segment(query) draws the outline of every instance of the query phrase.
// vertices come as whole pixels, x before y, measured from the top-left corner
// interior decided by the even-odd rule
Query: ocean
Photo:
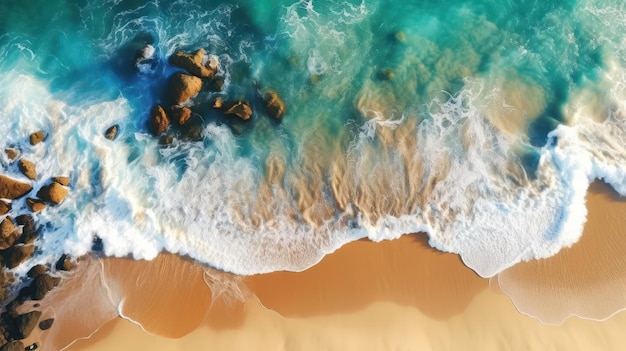
[[[426,232],[434,249],[458,253],[467,266],[487,278],[522,261],[549,257],[579,240],[586,219],[585,194],[590,183],[599,178],[626,196],[626,10],[622,1],[363,1],[88,1],[36,0],[0,2],[0,148],[16,148],[22,156],[36,163],[38,173],[33,192],[57,176],[70,176],[70,192],[65,201],[33,215],[42,229],[33,258],[13,271],[20,277],[34,264],[55,262],[64,252],[76,258],[91,252],[106,256],[152,259],[163,251],[187,256],[218,269],[241,275],[306,269],[346,243],[364,238],[380,242],[409,233]],[[173,143],[163,146],[147,127],[153,105],[166,103],[169,78],[181,69],[170,64],[168,58],[178,51],[192,52],[201,48],[220,62],[217,74],[225,80],[221,92],[204,89],[187,103],[200,133],[191,139],[171,128]],[[248,100],[254,116],[242,122],[211,107],[219,96],[225,101]],[[268,90],[277,91],[288,107],[280,122],[270,118],[259,95]],[[0,153],[2,174],[26,180],[5,153]],[[147,64],[136,64],[137,53],[149,45],[155,51]],[[47,133],[45,142],[31,147],[27,137],[38,129]],[[24,198],[13,201],[11,217],[28,212]],[[116,140],[105,139],[105,131],[112,125],[120,126]]]

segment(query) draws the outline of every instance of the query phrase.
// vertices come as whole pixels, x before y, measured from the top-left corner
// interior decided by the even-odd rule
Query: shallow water
[[[593,178],[602,178],[622,194],[626,194],[624,103],[624,5],[618,1],[521,2],[475,1],[397,3],[388,1],[233,3],[149,2],[105,1],[2,3],[0,45],[0,121],[7,131],[0,139],[0,147],[17,147],[25,157],[37,162],[39,173],[35,189],[56,175],[71,175],[71,194],[59,207],[50,207],[36,216],[40,223],[48,223],[31,263],[51,262],[63,253],[79,256],[92,250],[94,239],[99,237],[104,255],[152,259],[163,250],[188,256],[217,268],[239,274],[305,269],[347,242],[366,237],[377,242],[420,230],[429,233],[429,244],[441,250],[459,253],[466,264],[482,276],[491,276],[520,261],[551,256],[579,239],[585,219],[584,194]],[[175,140],[171,147],[161,147],[146,127],[151,106],[163,102],[167,77],[177,70],[166,62],[173,52],[198,48],[218,56],[226,87],[220,94],[202,90],[191,107],[203,127],[200,141]],[[209,107],[216,97],[250,100],[255,116],[246,123],[231,121]],[[286,100],[289,109],[280,124],[269,119],[257,92],[273,88]],[[138,70],[132,60],[145,43],[155,46],[155,65]],[[30,147],[26,136],[40,128],[49,133],[46,143]],[[17,167],[1,154],[2,171],[19,178]],[[112,142],[104,138],[105,129],[119,123],[119,137]],[[22,213],[25,205],[17,200],[12,215]]]

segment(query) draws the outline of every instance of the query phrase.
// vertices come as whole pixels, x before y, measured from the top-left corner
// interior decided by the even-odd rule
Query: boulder
[[[105,131],[105,138],[109,140],[113,140],[116,138],[118,131],[119,127],[118,125],[114,125],[110,127]]]
[[[57,176],[59,177],[54,177],[53,176],[52,181],[64,186],[69,186],[70,180],[70,178],[69,177],[61,176]]]
[[[24,351],[25,347],[22,341],[16,340],[6,343],[0,347],[0,351]]]
[[[17,231],[14,225],[13,221],[11,217],[7,216],[0,224],[0,250],[5,250],[12,246],[19,237],[19,231]]]
[[[221,109],[223,106],[223,101],[222,97],[217,97],[214,102],[213,106],[211,106],[215,109]]]
[[[21,215],[17,217],[16,216],[15,221],[18,225],[22,226],[22,236],[20,240],[22,242],[28,244],[32,243],[39,235],[34,221],[32,215]]]
[[[215,57],[210,57],[204,65],[206,53],[203,49],[200,49],[190,54],[180,51],[171,56],[169,60],[171,64],[185,70],[196,77],[205,78],[212,78],[217,71],[217,61]]]
[[[174,122],[181,126],[185,125],[190,119],[191,117],[191,110],[187,107],[183,107],[181,108],[173,106],[170,111],[170,115],[173,122]]]
[[[27,338],[38,324],[41,313],[40,311],[33,311],[19,315],[14,319],[16,328],[16,339],[22,339]]]
[[[271,90],[266,92],[264,96],[264,100],[266,104],[266,108],[268,113],[272,118],[279,119],[283,116],[286,110],[286,104],[278,94],[276,91]]]
[[[7,213],[11,210],[12,206],[10,202],[6,202],[2,200],[0,200],[0,216],[5,214]]]
[[[169,84],[169,89],[172,100],[177,104],[180,104],[188,100],[198,94],[202,87],[202,81],[200,78],[180,73],[176,73],[171,77]]]
[[[39,329],[42,330],[46,330],[50,329],[54,322],[54,318],[49,318],[39,322]]]
[[[66,254],[63,254],[57,262],[55,266],[56,269],[59,270],[65,271],[69,271],[73,270],[76,266],[76,265],[72,260],[70,256]]]
[[[32,245],[15,245],[6,250],[5,255],[4,262],[7,268],[12,269],[18,266],[23,262],[31,257],[35,251],[35,247]]]
[[[54,182],[50,184],[43,187],[37,192],[37,196],[44,201],[55,204],[60,204],[68,194],[69,190],[58,183]]]
[[[11,178],[1,175],[0,176],[0,198],[10,199],[11,200],[24,196],[32,190],[32,186],[30,184],[21,182]]]
[[[253,112],[251,108],[247,102],[238,101],[238,102],[233,105],[227,110],[224,113],[227,115],[233,115],[238,117],[243,120],[248,120],[252,117]]]
[[[31,292],[31,298],[34,300],[41,300],[52,290],[60,284],[61,278],[51,276],[47,274],[43,274],[38,276],[34,278],[30,286]]]
[[[26,201],[27,206],[29,207],[32,212],[39,212],[46,208],[46,204],[43,201],[31,198],[27,198]]]
[[[4,150],[7,156],[11,161],[15,160],[18,156],[19,155],[18,151],[12,148],[8,148]]]
[[[30,135],[29,140],[31,145],[36,145],[42,142],[45,138],[45,134],[44,132],[40,130]]]
[[[37,173],[35,164],[32,162],[22,158],[22,159],[19,160],[18,166],[20,171],[27,177],[32,180],[35,180],[37,177]]]
[[[172,144],[174,139],[173,135],[169,134],[165,135],[162,135],[159,140],[159,145],[166,146]]]
[[[164,110],[162,106],[156,105],[151,111],[151,116],[149,126],[150,131],[157,136],[163,134],[167,129],[169,125],[169,119]]]
[[[31,278],[35,278],[36,277],[47,273],[49,271],[48,270],[47,266],[40,264],[34,266],[27,272],[27,276]]]

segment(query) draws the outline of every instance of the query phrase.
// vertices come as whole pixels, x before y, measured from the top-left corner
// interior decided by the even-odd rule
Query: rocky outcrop
[[[31,298],[34,300],[42,300],[46,295],[49,292],[59,285],[61,278],[52,276],[47,274],[43,274],[38,276],[34,278],[30,286]]]
[[[171,64],[185,70],[196,77],[205,78],[213,78],[217,70],[217,60],[213,57],[206,59],[206,52],[202,49],[200,49],[190,54],[180,51],[171,56],[169,60]]]
[[[19,232],[15,228],[13,221],[11,217],[7,216],[0,224],[0,250],[4,250],[9,248],[15,243],[19,236]]]
[[[54,177],[53,176],[52,181],[64,186],[69,186],[70,180],[70,178],[69,177],[61,176],[57,176],[59,177]]]
[[[24,351],[25,347],[22,341],[16,340],[6,343],[0,347],[0,351]]]
[[[236,116],[243,120],[249,120],[251,117],[253,113],[252,109],[247,102],[239,101],[233,105],[227,110],[224,113],[227,115],[231,115]]]
[[[76,266],[76,265],[72,260],[70,256],[66,254],[63,254],[59,260],[57,262],[55,266],[56,269],[62,271],[69,271],[73,270]]]
[[[5,252],[4,261],[7,268],[12,269],[18,266],[23,262],[28,259],[33,255],[35,248],[33,245],[14,245]]]
[[[264,96],[264,100],[266,104],[267,114],[268,112],[269,116],[275,119],[280,119],[284,114],[286,110],[286,104],[278,94],[276,91],[271,90],[266,92]]]
[[[19,155],[18,151],[12,148],[8,148],[4,150],[7,156],[11,161],[15,160],[18,156]]]
[[[43,187],[37,192],[37,196],[44,201],[50,203],[56,204],[60,204],[67,195],[69,190],[58,183],[54,182],[50,184]]]
[[[10,211],[12,207],[11,203],[0,200],[0,216],[5,214],[9,212]]]
[[[36,199],[30,198],[26,198],[26,203],[29,208],[32,212],[37,212],[41,211],[46,208],[46,204],[42,201]]]
[[[105,138],[109,140],[114,140],[116,137],[118,133],[119,126],[118,125],[114,125],[110,127],[105,131]]]
[[[184,74],[180,73],[175,73],[171,78],[169,84],[169,91],[172,99],[176,104],[180,104],[184,102],[197,95],[201,89],[203,84],[201,79],[197,77]]]
[[[151,111],[151,116],[149,126],[150,131],[157,136],[162,134],[166,131],[170,124],[169,119],[164,110],[162,106],[156,105]]]
[[[11,200],[19,198],[25,195],[31,191],[32,187],[30,184],[21,182],[11,178],[1,175],[0,176],[0,198],[10,199]]]
[[[29,140],[31,145],[36,145],[42,142],[45,138],[45,134],[44,132],[40,130],[30,135]]]
[[[170,116],[172,121],[178,125],[181,126],[185,125],[190,119],[191,117],[191,110],[187,107],[177,108],[179,107],[172,107],[170,111],[169,116]]]
[[[32,180],[36,180],[37,176],[36,165],[32,162],[22,158],[22,159],[19,160],[18,166],[20,171],[27,177]]]

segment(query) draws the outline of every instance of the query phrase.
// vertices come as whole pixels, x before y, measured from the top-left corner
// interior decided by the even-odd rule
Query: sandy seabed
[[[106,294],[123,300],[120,309],[123,315],[142,324],[147,333],[131,321],[115,317],[88,340],[80,340],[67,349],[72,351],[129,350],[482,350],[626,350],[626,313],[614,313],[626,307],[626,217],[626,202],[616,197],[606,185],[595,182],[588,193],[588,222],[580,242],[549,259],[519,264],[491,280],[481,278],[463,264],[457,255],[438,252],[427,245],[425,234],[406,235],[397,240],[378,243],[360,241],[348,244],[303,273],[283,272],[240,278],[216,272],[205,273],[205,268],[177,256],[165,254],[150,262],[115,259],[104,259],[104,277],[116,277],[117,284]],[[54,338],[68,340],[77,336],[67,321],[55,328],[63,330]],[[572,317],[565,319],[570,314],[583,315],[600,321]],[[101,317],[110,320],[112,311],[104,311]],[[206,284],[225,288],[209,290]],[[537,318],[547,323],[563,323],[557,326],[541,323]]]

